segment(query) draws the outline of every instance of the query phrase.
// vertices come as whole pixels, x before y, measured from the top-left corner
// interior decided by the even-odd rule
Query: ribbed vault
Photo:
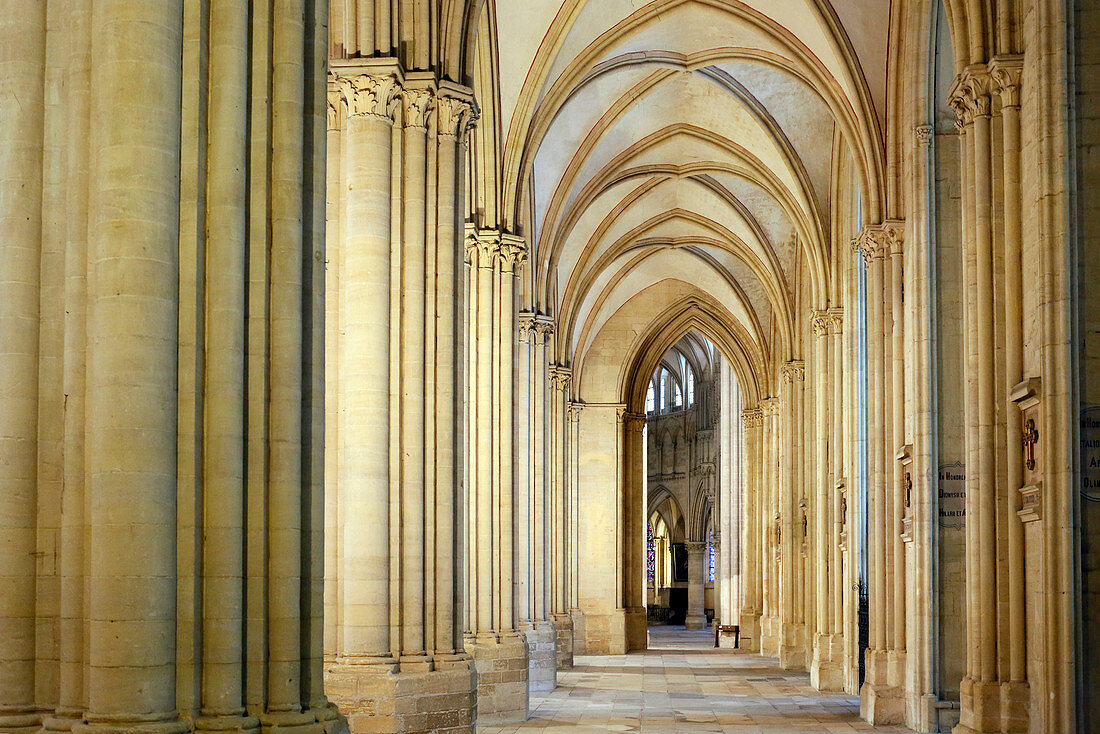
[[[499,148],[503,174],[493,209],[506,229],[522,233],[530,247],[526,289],[533,310],[556,318],[555,362],[573,367],[583,401],[585,361],[600,353],[600,335],[624,308],[647,308],[635,298],[674,275],[686,284],[650,311],[654,317],[688,296],[719,305],[708,312],[735,341],[747,385],[765,397],[781,363],[801,357],[800,336],[809,308],[828,308],[836,296],[831,292],[835,171],[841,158],[854,171],[864,195],[864,216],[875,218],[883,173],[880,116],[885,103],[885,42],[888,7],[875,0],[844,3],[840,10],[825,0],[656,0],[641,6],[627,0],[535,0],[519,12],[505,4],[486,3],[484,28],[493,27],[501,72],[490,103],[482,102],[503,124]],[[628,316],[636,335],[661,331]]]

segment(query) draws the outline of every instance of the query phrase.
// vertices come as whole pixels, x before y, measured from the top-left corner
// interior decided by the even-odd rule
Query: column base
[[[556,666],[558,670],[571,670],[574,666],[573,633],[573,623],[570,614],[551,614],[550,618],[554,626],[556,635],[555,644]]]
[[[960,689],[961,698],[960,723],[953,730],[953,734],[1014,734],[1028,731],[1030,696],[1029,685],[1025,682],[978,681],[968,675],[963,679]]]
[[[51,715],[43,718],[41,724],[40,732],[68,732],[83,721],[83,711],[76,709],[59,708]],[[2,717],[0,717],[0,730],[7,731],[9,730],[4,726]]]
[[[960,719],[959,702],[939,700],[935,695],[927,694],[921,697],[921,707],[920,718],[917,724],[917,729],[921,731],[949,732],[959,724]]]
[[[316,720],[323,728],[326,734],[349,734],[348,722],[336,706],[323,697],[319,700],[311,702],[309,710],[314,716]]]
[[[481,635],[466,637],[465,648],[473,659],[477,675],[477,722],[491,724],[512,723],[526,721],[529,714],[529,700],[528,677],[529,658],[526,637],[520,632],[509,632],[499,635]]]
[[[538,620],[525,623],[523,629],[528,649],[528,688],[529,692],[553,690],[557,684],[557,670],[555,646],[556,632],[553,623],[548,620]]]
[[[587,654],[586,633],[586,617],[583,611],[578,608],[571,608],[569,614],[573,624],[573,655],[575,656]]]
[[[691,614],[689,613],[685,619],[685,628],[688,630],[704,630],[707,626],[707,620],[705,614],[699,613]]]
[[[760,646],[760,615],[750,611],[746,611],[741,614],[739,623],[740,625],[740,649],[750,652],[759,652]],[[720,639],[720,647],[725,647],[732,644],[732,641],[726,644],[725,634]]]
[[[328,698],[346,715],[350,734],[474,734],[477,706],[477,674],[472,660],[465,652],[397,661],[384,660],[368,663],[326,663],[325,681]]]
[[[260,720],[256,717],[239,714],[237,715],[201,715],[194,720],[194,729],[198,731],[221,732],[240,734],[253,734],[260,730]],[[311,714],[310,721],[316,724],[316,718]]]
[[[875,650],[867,649],[866,654],[866,674],[865,681],[860,691],[860,714],[871,725],[895,725],[905,723],[905,702],[902,689],[889,684],[889,653],[884,650]]]
[[[782,640],[780,632],[781,628],[778,617],[769,615],[761,616],[760,623],[760,651],[761,655],[769,657],[778,658]]]
[[[152,720],[140,717],[98,717],[90,715],[83,721],[73,726],[71,731],[75,734],[184,734],[191,731],[191,726],[189,722],[181,720],[174,713],[172,718],[162,717]],[[4,728],[4,721],[0,718],[0,727],[5,731],[19,731],[19,729],[9,730]]]
[[[9,709],[0,709],[0,731],[15,734],[33,734],[45,725],[40,712],[31,708]]]
[[[324,734],[324,727],[318,723],[314,713],[308,710],[301,712],[271,712],[260,714],[259,718],[262,734]]]
[[[811,685],[817,690],[826,691],[842,691],[844,686],[844,671],[838,653],[842,654],[841,647],[844,639],[838,635],[826,635],[820,634],[814,636],[812,654],[809,672]]]
[[[629,608],[625,610],[626,652],[637,651],[643,651],[648,649],[648,620],[646,610],[642,608]]]
[[[601,613],[590,611],[584,612],[585,636],[585,654],[594,655],[618,655],[625,654],[631,650],[647,649],[645,609],[617,609],[611,612]]]
[[[790,622],[781,623],[781,642],[778,655],[780,668],[786,670],[804,669],[807,667],[806,652],[805,630],[802,624]]]
[[[904,690],[906,682],[905,678],[906,672],[906,651],[902,650],[892,649],[887,652],[887,666],[888,674],[887,681],[888,685]]]

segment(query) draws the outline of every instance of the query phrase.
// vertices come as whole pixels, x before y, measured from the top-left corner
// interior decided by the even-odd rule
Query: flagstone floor
[[[578,656],[574,670],[559,673],[557,690],[531,696],[531,718],[523,724],[481,726],[477,730],[483,734],[505,734],[535,730],[550,732],[636,732],[648,734],[677,734],[681,732],[736,732],[740,734],[898,732],[908,730],[873,727],[858,718],[858,699],[849,695],[813,691],[806,673],[780,670],[775,659],[723,649],[714,649],[711,631],[687,631],[682,627],[650,627],[649,651],[622,656]]]

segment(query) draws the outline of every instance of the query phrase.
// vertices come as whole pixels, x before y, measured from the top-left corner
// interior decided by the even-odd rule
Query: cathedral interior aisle
[[[649,629],[649,650],[622,656],[577,656],[574,670],[559,673],[557,689],[532,697],[530,719],[522,724],[478,727],[480,734],[507,734],[530,731],[565,732],[633,732],[667,734],[715,732],[745,734],[885,732],[902,732],[906,729],[873,726],[859,718],[859,698],[841,693],[814,691],[807,673],[779,669],[776,659],[729,648],[714,649],[710,630],[691,631],[679,626],[656,626]]]

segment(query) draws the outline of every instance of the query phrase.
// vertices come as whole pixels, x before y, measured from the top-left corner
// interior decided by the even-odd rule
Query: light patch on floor
[[[858,717],[858,699],[848,695],[817,692],[811,688],[807,673],[780,670],[775,659],[723,649],[714,649],[711,631],[687,632],[683,627],[651,627],[648,651],[624,656],[577,656],[575,670],[559,673],[557,690],[531,696],[531,718],[523,724],[478,727],[481,734],[501,734],[531,730],[562,732],[643,732],[649,734],[673,734],[681,732],[736,732],[740,734],[776,734],[790,732],[817,732],[835,734],[854,732],[901,732],[909,730],[872,727]]]

